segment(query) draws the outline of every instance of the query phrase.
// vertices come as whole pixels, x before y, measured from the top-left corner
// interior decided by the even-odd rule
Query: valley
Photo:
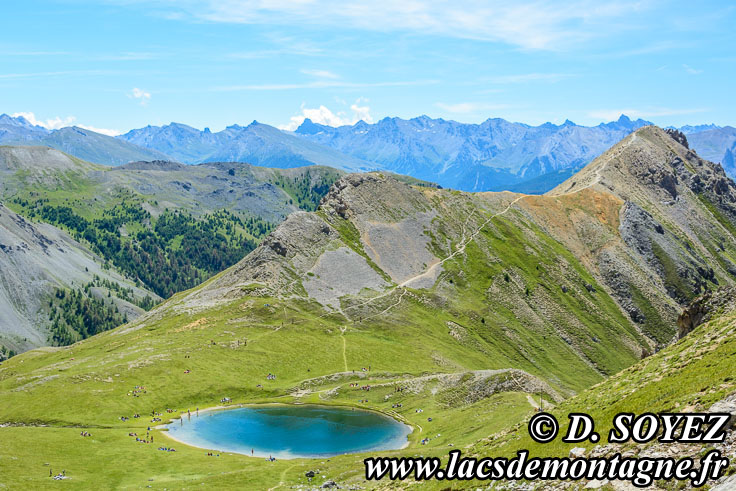
[[[192,260],[202,284],[181,283],[164,301],[122,326],[67,346],[39,348],[0,363],[0,423],[2,484],[30,488],[46,481],[50,470],[64,469],[72,487],[92,488],[102,482],[109,487],[246,487],[262,489],[311,485],[305,473],[315,471],[319,484],[331,480],[343,486],[375,487],[365,480],[361,453],[324,459],[265,460],[227,452],[213,458],[202,449],[177,444],[158,426],[196,409],[266,403],[313,403],[362,408],[387,414],[412,426],[407,449],[380,452],[388,456],[446,456],[450,448],[477,455],[511,455],[521,447],[539,454],[567,456],[568,448],[560,444],[540,448],[524,434],[526,420],[540,406],[557,414],[585,410],[604,421],[615,411],[707,409],[733,392],[732,304],[720,302],[716,314],[677,343],[679,314],[695,297],[736,283],[736,186],[719,166],[700,158],[681,133],[644,125],[545,195],[441,189],[381,172],[345,174],[314,167],[284,171],[225,163],[185,167],[170,163],[137,163],[111,169],[55,158],[63,173],[48,172],[48,165],[20,173],[7,156],[3,199],[17,212],[80,239],[115,268],[133,275],[95,240],[83,237],[87,230],[103,231],[108,223],[140,237],[147,219],[171,258],[188,233],[173,233],[189,222],[206,235],[223,234],[223,253],[239,248],[234,234],[253,241],[251,248],[220,273]],[[233,222],[247,210],[276,227],[258,231]],[[61,183],[70,171],[85,175],[72,197]],[[129,435],[150,433],[155,444],[141,443]],[[30,191],[27,182],[43,183],[46,192]],[[131,189],[121,196],[98,187]],[[157,451],[158,445],[175,446],[176,453]],[[185,182],[193,195],[174,193]],[[438,490],[446,484],[430,481],[424,487]],[[70,206],[80,219],[58,212]],[[155,291],[156,281],[142,282]],[[251,203],[246,192],[259,193]]]
[[[229,163],[189,166],[163,161],[135,162],[113,168],[92,164],[44,147],[0,147],[0,196],[12,221],[0,230],[6,264],[2,311],[9,321],[0,325],[0,344],[16,351],[49,344],[66,344],[104,326],[119,325],[127,318],[132,320],[164,298],[194,286],[240,260],[289,213],[298,209],[313,209],[340,173],[328,168],[305,168],[281,171]],[[109,309],[108,321],[100,321],[81,329],[82,319],[56,319],[51,303],[67,290],[83,293],[85,309],[100,301],[106,304],[94,307],[98,314]],[[60,275],[46,268],[52,254],[67,253],[58,243],[67,242],[72,249],[80,251],[84,259],[58,257],[54,267],[66,273]],[[38,270],[31,284],[23,278],[24,273]],[[32,234],[15,231],[34,227]],[[81,305],[74,317],[82,314]]]

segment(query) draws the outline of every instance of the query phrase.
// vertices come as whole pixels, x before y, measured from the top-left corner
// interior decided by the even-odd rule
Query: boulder
[[[732,415],[727,425],[727,428],[731,428],[736,422],[736,393],[734,393],[724,399],[715,403],[709,408],[708,412],[713,413],[728,413]]]
[[[576,448],[571,449],[569,453],[569,458],[574,459],[581,458],[585,456],[586,449],[581,447],[574,447]]]

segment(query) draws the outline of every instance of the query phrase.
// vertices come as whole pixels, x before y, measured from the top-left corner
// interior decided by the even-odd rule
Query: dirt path
[[[459,254],[464,253],[467,245],[476,238],[485,227],[494,219],[505,214],[513,208],[515,204],[530,196],[525,194],[518,197],[512,201],[501,211],[492,215],[485,221],[469,236],[465,238],[465,224],[463,224],[463,237],[455,251],[445,258],[429,267],[423,272],[406,280],[378,296],[372,298],[362,303],[349,307],[345,310],[352,308],[361,307],[393,293],[398,288],[404,288],[414,281],[433,275],[436,269]],[[627,148],[637,140],[637,133],[632,133],[630,140],[623,145],[614,156],[612,156],[601,166],[596,169],[594,175],[594,179],[589,183],[581,188],[571,192],[562,193],[558,196],[572,195],[599,183],[602,178],[601,173],[612,159],[619,157]],[[406,290],[405,289],[398,302],[390,306],[383,311],[371,317],[385,314],[400,303]]]
[[[342,349],[342,354],[344,362],[344,366],[345,372],[348,372],[348,367],[346,353],[346,339],[344,335],[344,334],[347,329],[346,327],[342,327],[341,329],[341,333],[342,343],[343,344]]]
[[[405,287],[413,281],[433,275],[436,269],[459,254],[463,253],[468,243],[475,239],[482,230],[494,219],[507,213],[519,201],[527,197],[529,195],[521,195],[508,204],[503,210],[492,215],[487,219],[471,234],[460,242],[454,252],[453,252],[445,258],[435,263],[429,267],[423,272],[410,278],[378,295],[358,304],[347,307],[342,312],[364,306],[390,295],[399,288],[403,289],[402,294],[397,302],[388,307],[378,314],[373,315],[372,317],[385,314],[399,304],[406,292]]]
[[[625,150],[635,142],[638,138],[635,132],[631,134],[631,138],[623,145],[619,148],[615,155],[611,155],[604,163],[596,168],[593,174],[593,179],[589,183],[582,187],[573,191],[563,192],[558,194],[550,195],[556,197],[573,195],[600,183],[602,179],[602,171],[606,169],[609,163],[613,160],[621,156]]]
[[[286,473],[295,467],[302,464],[293,464],[283,470],[280,476],[280,483],[273,487],[268,489],[268,491],[271,491],[276,489],[285,485],[285,479]]]
[[[478,236],[481,232],[493,219],[503,215],[510,211],[516,203],[530,196],[525,194],[519,196],[508,204],[503,210],[492,215],[481,224],[475,231],[466,237],[466,224],[469,219],[462,225],[463,229],[462,238],[454,252],[443,259],[431,265],[423,272],[405,280],[379,295],[370,298],[358,304],[352,305],[340,310],[341,314],[351,321],[353,320],[345,311],[365,306],[394,293],[400,287],[403,291],[397,302],[391,305],[379,313],[366,318],[366,319],[379,316],[388,312],[400,304],[404,296],[407,292],[406,287],[414,281],[433,276],[437,268],[442,266],[446,262],[465,252],[466,246]],[[616,154],[612,156],[601,166],[596,169],[594,173],[594,177],[592,181],[579,189],[569,192],[560,193],[554,196],[563,196],[575,194],[593,186],[601,181],[602,177],[601,173],[612,159],[619,157],[629,146],[637,140],[637,133],[632,133],[630,140],[620,148]]]

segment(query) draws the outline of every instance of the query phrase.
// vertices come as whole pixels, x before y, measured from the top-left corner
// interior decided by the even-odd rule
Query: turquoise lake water
[[[288,458],[307,458],[328,457],[342,454],[402,448],[406,444],[411,428],[389,417],[373,412],[312,405],[296,405],[292,406],[273,406],[249,407],[201,413],[197,418],[194,413],[189,419],[184,415],[183,424],[178,420],[168,426],[171,436],[187,444],[217,451],[238,453],[263,457]]]

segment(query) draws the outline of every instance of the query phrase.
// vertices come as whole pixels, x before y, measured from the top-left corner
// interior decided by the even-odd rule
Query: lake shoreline
[[[354,452],[306,455],[295,455],[274,451],[270,452],[252,447],[253,453],[245,451],[229,450],[219,450],[203,443],[186,441],[176,436],[176,431],[170,431],[171,427],[175,425],[177,420],[183,420],[189,413],[185,412],[179,413],[179,417],[173,418],[166,424],[157,425],[154,429],[160,430],[163,435],[175,442],[191,447],[210,451],[221,454],[236,454],[254,458],[262,458],[267,459],[271,457],[281,460],[310,460],[336,457],[340,455],[356,454],[371,452],[395,451],[407,448],[410,444],[409,436],[414,432],[415,427],[399,415],[390,414],[384,411],[368,408],[362,408],[344,404],[331,404],[303,403],[299,402],[289,403],[273,401],[265,402],[241,403],[213,406],[198,410],[203,415],[210,413],[239,409],[273,407],[308,407],[328,409],[339,409],[355,411],[377,415],[390,420],[408,430],[404,436],[406,439],[400,447],[377,450],[361,450]],[[197,411],[191,412],[191,417],[198,418]]]

